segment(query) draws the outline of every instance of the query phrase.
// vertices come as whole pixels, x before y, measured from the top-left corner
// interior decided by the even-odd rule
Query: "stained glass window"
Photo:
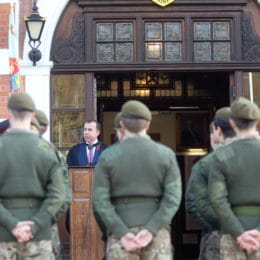
[[[182,49],[183,45],[182,40],[182,22],[145,22],[145,60],[150,62],[157,61],[182,61]]]
[[[105,23],[101,22],[96,24],[96,58],[97,62],[132,62],[134,59],[134,31],[133,33],[134,28],[132,22],[123,22]]]
[[[231,45],[230,26],[230,22],[226,21],[197,21],[193,23],[194,56],[194,61],[201,61],[199,62],[208,61],[231,61]]]

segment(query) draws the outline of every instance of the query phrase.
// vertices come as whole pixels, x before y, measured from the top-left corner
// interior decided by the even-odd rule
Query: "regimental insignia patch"
[[[164,7],[174,2],[176,0],[153,0],[151,1],[158,5],[162,7]]]

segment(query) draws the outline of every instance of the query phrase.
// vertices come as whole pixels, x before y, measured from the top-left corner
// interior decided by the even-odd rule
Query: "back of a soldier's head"
[[[248,129],[254,126],[256,122],[260,119],[260,111],[258,105],[243,97],[238,97],[231,105],[231,117],[232,119],[235,123],[237,128],[242,130],[244,129]]]
[[[40,128],[39,129],[39,134],[42,136],[47,130],[49,123],[49,121],[46,115],[42,110],[36,109],[35,114],[35,118],[39,124]]]
[[[219,127],[221,130],[225,139],[229,137],[231,138],[235,136],[235,133],[231,125],[230,124],[230,120],[229,122],[231,115],[231,108],[229,107],[223,107],[217,110],[213,121],[214,125],[215,128]]]
[[[27,94],[22,92],[20,93],[15,93],[10,96],[8,100],[8,108],[14,110],[21,112],[26,111],[35,112],[35,106],[34,102],[30,96]]]
[[[27,118],[32,116],[32,113],[34,113],[36,108],[33,100],[29,94],[22,92],[19,93],[14,93],[9,97],[8,101],[7,106],[12,115],[13,118],[16,119],[23,120]]]
[[[143,103],[139,101],[135,100],[130,100],[123,104],[122,108],[121,109],[121,119],[126,129],[133,133],[137,133],[145,129],[149,126],[149,122],[152,120],[152,116],[151,112],[147,106]]]
[[[41,126],[48,126],[49,124],[49,123],[48,119],[46,115],[42,110],[36,109],[35,113],[35,117],[40,125]]]

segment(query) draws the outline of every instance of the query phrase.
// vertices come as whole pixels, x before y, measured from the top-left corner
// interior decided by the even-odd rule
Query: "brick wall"
[[[8,97],[9,89],[10,89],[9,84],[9,79],[8,75],[0,75],[0,118],[6,118],[7,116],[7,111],[6,106]]]
[[[10,4],[6,3],[7,4],[0,4],[0,49],[8,49],[8,30],[9,22]],[[2,118],[6,118],[7,116],[7,112],[6,105],[8,97],[10,87],[9,86],[9,76],[7,75],[0,75],[0,119]]]
[[[0,4],[0,47],[1,49],[5,49],[8,48],[8,30],[9,18],[10,8],[10,4]]]
[[[19,29],[20,30],[16,29],[16,33],[19,32],[19,35],[17,35],[17,41],[19,40],[18,47],[19,45],[19,57],[22,58],[23,46],[24,39],[26,30],[24,22],[24,16],[27,16],[31,14],[33,0],[20,0],[20,4],[19,25]],[[10,7],[10,3],[1,3],[0,6],[0,50],[8,50],[8,37],[9,21]],[[0,119],[7,117],[7,112],[6,105],[10,90],[9,80],[9,76],[5,71],[5,75],[0,69]],[[23,83],[24,81],[24,77],[22,77]],[[0,59],[1,61],[1,56]],[[23,89],[24,91],[24,86]]]

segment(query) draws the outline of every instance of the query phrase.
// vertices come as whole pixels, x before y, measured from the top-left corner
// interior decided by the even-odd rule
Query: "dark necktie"
[[[87,144],[88,148],[88,161],[90,165],[93,163],[93,159],[94,153],[93,148],[99,145],[98,141],[97,143],[93,144]]]
[[[93,147],[95,146],[91,145],[88,145],[88,151],[89,149],[88,156],[88,160],[89,164],[92,164],[93,160]]]

